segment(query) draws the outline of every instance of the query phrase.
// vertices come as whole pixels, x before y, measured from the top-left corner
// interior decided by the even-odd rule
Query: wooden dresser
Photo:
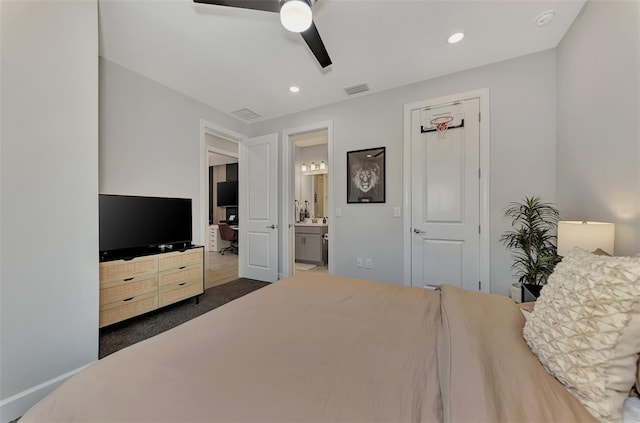
[[[203,293],[204,289],[204,261],[203,247],[195,247],[180,251],[173,251],[122,259],[100,262],[100,309],[99,324],[101,328],[109,325]]]

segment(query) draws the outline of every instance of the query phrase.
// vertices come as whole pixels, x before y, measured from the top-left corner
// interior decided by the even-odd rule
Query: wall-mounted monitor
[[[101,252],[126,249],[140,248],[183,243],[192,243],[192,199],[133,196],[113,195],[99,194],[99,248]]]
[[[217,207],[237,207],[238,203],[238,181],[228,181],[217,183]]]

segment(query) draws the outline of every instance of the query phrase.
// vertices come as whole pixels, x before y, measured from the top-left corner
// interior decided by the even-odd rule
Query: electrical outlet
[[[368,258],[365,261],[365,268],[367,269],[371,269],[372,267],[372,259]]]
[[[342,209],[340,208],[336,208],[336,214],[335,212],[336,217],[342,217]]]
[[[356,262],[357,267],[362,268],[363,266],[363,262],[362,258],[358,258],[357,257]]]
[[[401,217],[401,208],[399,207],[394,207],[394,209],[393,216],[397,218]]]

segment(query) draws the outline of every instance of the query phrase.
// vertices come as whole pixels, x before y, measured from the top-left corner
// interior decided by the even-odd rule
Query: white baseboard
[[[56,388],[70,377],[94,363],[90,363],[85,365],[47,381],[0,401],[0,423],[7,423],[23,415],[27,411],[36,403],[50,393]]]

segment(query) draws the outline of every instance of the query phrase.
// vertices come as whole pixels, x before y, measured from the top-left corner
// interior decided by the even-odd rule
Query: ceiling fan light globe
[[[292,32],[299,33],[308,29],[312,23],[312,14],[310,6],[305,1],[299,0],[290,0],[283,4],[280,13],[281,24],[288,30]]]

